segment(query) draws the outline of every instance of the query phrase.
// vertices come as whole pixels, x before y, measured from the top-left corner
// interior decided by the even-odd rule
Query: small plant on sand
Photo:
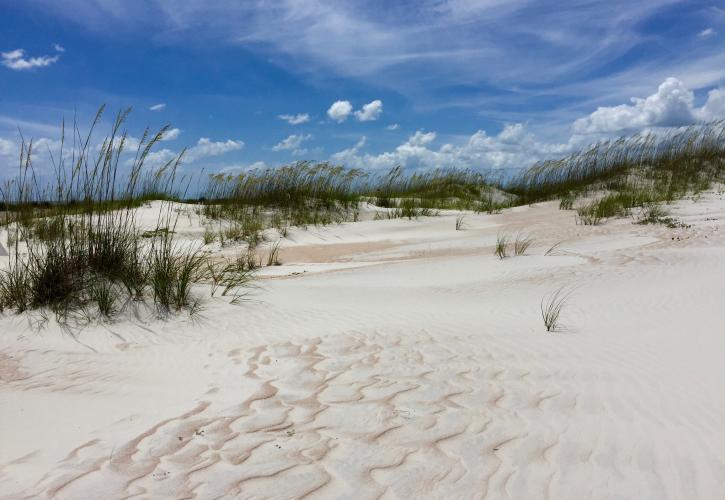
[[[690,226],[673,217],[669,216],[668,212],[658,204],[650,203],[652,204],[646,204],[641,211],[637,224],[643,225],[654,224],[661,224],[671,229],[682,228],[689,228]]]
[[[557,253],[555,253],[564,242],[563,240],[558,242],[553,245],[546,251],[544,255],[546,256],[553,255],[557,255]]]
[[[279,259],[280,241],[272,244],[271,243],[267,261],[267,266],[278,266],[282,264]]]
[[[465,224],[464,221],[465,219],[465,215],[461,214],[462,215],[458,215],[456,219],[455,226],[456,231],[464,230],[463,229]]]
[[[602,217],[598,210],[598,205],[595,201],[586,205],[577,208],[577,222],[583,225],[599,225],[602,221]]]
[[[242,296],[242,290],[253,278],[253,274],[252,270],[248,269],[246,263],[242,258],[235,261],[206,261],[206,278],[210,281],[211,289],[211,296],[214,297],[218,289],[222,288],[221,296],[233,296],[232,303],[236,303]]]
[[[238,260],[238,264],[242,267],[250,271],[262,266],[261,265],[261,256],[258,261],[256,252],[254,248],[250,246],[247,249],[245,253],[239,256]]]
[[[533,238],[528,235],[523,235],[520,231],[516,236],[514,243],[514,255],[519,256],[524,255],[533,242]]]
[[[213,228],[209,226],[206,226],[204,231],[203,238],[204,245],[208,245],[214,242],[216,238],[216,234]]]
[[[547,332],[552,332],[560,329],[561,325],[559,321],[561,313],[573,293],[573,290],[566,291],[565,287],[561,287],[551,294],[543,298],[540,304],[541,315]]]
[[[116,301],[117,292],[109,281],[105,280],[97,280],[91,287],[91,299],[96,303],[99,312],[104,318],[109,319],[113,317],[117,312]]]
[[[508,245],[508,236],[504,233],[498,233],[494,251],[494,254],[500,258],[498,259],[503,259],[507,257]]]
[[[572,210],[575,199],[575,196],[571,193],[567,193],[561,197],[559,207],[560,210]]]

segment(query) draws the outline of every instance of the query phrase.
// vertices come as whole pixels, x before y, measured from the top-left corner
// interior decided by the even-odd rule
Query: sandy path
[[[453,232],[453,216],[407,221],[366,222],[326,229],[324,239],[308,233],[298,235],[299,255],[308,255],[317,246],[338,245],[327,254],[337,270],[309,266],[306,274],[261,281],[250,301],[236,308],[214,299],[197,320],[157,321],[144,311],[128,321],[63,334],[51,321],[39,332],[27,318],[0,318],[1,497],[114,498],[137,496],[144,498],[385,498],[720,499],[725,491],[725,395],[725,351],[725,201],[715,193],[696,203],[683,202],[672,212],[693,227],[675,230],[617,220],[600,227],[575,226],[571,215],[548,203],[492,216],[469,215],[467,231]],[[540,297],[563,284],[579,286],[564,319],[568,330],[554,335],[543,332],[538,310]],[[498,261],[489,248],[502,227],[513,233],[525,227],[538,237],[528,256]],[[350,230],[369,237],[370,247],[338,246]],[[552,243],[565,240],[556,256],[542,256]],[[306,263],[289,261],[278,270],[305,268]],[[395,227],[400,239],[388,243]],[[353,267],[360,260],[373,265]]]

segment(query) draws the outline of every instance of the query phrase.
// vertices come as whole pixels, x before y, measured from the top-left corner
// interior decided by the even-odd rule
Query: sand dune
[[[594,227],[575,225],[572,212],[560,211],[555,203],[544,203],[491,215],[468,214],[466,230],[454,231],[455,213],[415,220],[366,221],[303,231],[296,228],[282,244],[282,266],[263,269],[249,300],[236,307],[221,298],[209,299],[199,317],[160,320],[143,308],[128,312],[122,321],[70,330],[36,316],[0,316],[0,498],[272,498],[717,499],[725,497],[725,285],[725,198],[712,192],[696,202],[683,200],[670,210],[691,228],[642,227],[625,218]],[[563,285],[576,288],[559,333],[545,333],[539,313],[541,297]],[[536,239],[527,256],[499,260],[491,253],[498,231],[530,232]],[[543,255],[553,244],[563,241],[555,253]],[[188,238],[199,236],[189,219]]]

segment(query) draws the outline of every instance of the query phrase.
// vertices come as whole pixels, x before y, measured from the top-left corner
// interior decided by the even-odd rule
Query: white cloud
[[[284,151],[289,150],[293,151],[293,154],[298,155],[304,154],[308,151],[302,148],[301,147],[302,143],[312,138],[311,134],[302,135],[298,135],[292,134],[271,148],[274,151]]]
[[[313,80],[320,74],[356,79],[379,88],[391,88],[421,106],[457,107],[464,98],[475,103],[465,106],[492,114],[490,99],[494,98],[498,109],[521,115],[528,109],[540,110],[541,98],[552,97],[558,112],[562,97],[571,99],[568,111],[581,113],[582,105],[603,104],[620,97],[623,88],[630,95],[646,95],[635,88],[650,87],[672,73],[680,76],[692,88],[707,88],[723,81],[725,55],[720,46],[698,42],[694,35],[672,33],[669,43],[652,46],[645,59],[622,69],[621,61],[651,36],[641,29],[677,3],[670,0],[587,2],[563,2],[555,9],[543,8],[540,0],[429,0],[390,7],[383,1],[378,8],[369,9],[369,3],[351,0],[214,2],[191,0],[180,2],[151,1],[154,16],[141,16],[138,9],[129,8],[126,0],[32,0],[30,6],[96,30],[106,30],[113,36],[125,36],[129,28],[152,40],[164,39],[164,43],[184,45],[194,34],[203,33],[209,46],[241,45],[302,78]],[[683,26],[700,22],[704,13],[717,30],[723,10],[712,7],[681,12]],[[478,96],[440,90],[481,85]]]
[[[201,158],[221,155],[233,151],[241,150],[246,144],[240,140],[231,140],[214,142],[207,138],[200,138],[195,146],[188,149],[185,157],[185,161],[191,163]]]
[[[161,139],[163,141],[169,141],[174,140],[178,138],[181,132],[181,130],[177,128],[171,128],[173,129],[168,129],[163,135]]]
[[[358,121],[373,121],[377,120],[383,111],[383,104],[381,100],[375,100],[365,105],[364,104],[362,108],[354,113]]]
[[[394,131],[399,129],[399,125],[400,124],[394,123],[389,125],[385,128],[388,130]]]
[[[217,172],[230,175],[235,175],[252,170],[264,170],[270,167],[265,162],[261,161],[257,161],[250,164],[241,164],[225,165],[220,167]]]
[[[708,94],[708,98],[703,107],[696,111],[696,115],[700,120],[709,121],[721,119],[725,118],[725,88],[712,89]]]
[[[657,92],[645,98],[631,98],[632,103],[609,107],[600,107],[588,116],[575,121],[573,127],[574,133],[587,134],[606,133],[623,131],[653,126],[680,126],[695,122],[694,94],[678,79],[669,76],[659,87]]]
[[[149,109],[151,111],[161,111],[165,109],[166,108],[166,104],[164,103],[161,103],[150,106]]]
[[[707,28],[699,32],[697,36],[700,38],[707,38],[712,36],[716,34],[717,32],[712,28]]]
[[[331,105],[327,112],[328,116],[332,119],[340,123],[346,120],[352,112],[353,108],[350,102],[346,100],[338,100]]]
[[[209,157],[219,156],[232,151],[240,150],[245,146],[244,142],[240,140],[212,141],[208,138],[199,138],[197,144],[187,149],[181,162],[185,164],[193,163],[201,159]],[[150,153],[146,158],[145,165],[152,168],[158,167],[168,162],[173,160],[178,156],[179,152],[165,148]],[[130,164],[133,160],[129,159],[127,163]]]
[[[331,161],[344,164],[349,167],[373,169],[389,169],[398,165],[409,168],[425,168],[452,167],[486,169],[513,168],[527,167],[537,160],[565,154],[573,150],[578,145],[574,139],[564,144],[552,144],[540,142],[521,124],[508,124],[497,136],[490,136],[481,129],[459,143],[445,143],[436,149],[433,145],[437,138],[437,133],[417,131],[392,151],[375,154],[363,154],[359,151],[365,144],[364,140],[359,141],[355,146],[332,155]]]
[[[26,58],[24,49],[18,49],[8,52],[3,52],[1,55],[1,64],[13,70],[20,71],[43,67],[46,67],[58,61],[59,56],[43,56]]]
[[[19,155],[19,151],[13,142],[4,138],[0,138],[0,156],[6,156]]]
[[[165,148],[160,150],[154,151],[148,154],[145,160],[144,165],[150,168],[154,168],[159,167],[173,160],[178,156],[177,152]],[[133,161],[132,159],[127,160],[127,165],[131,165]]]
[[[310,118],[309,114],[306,113],[293,115],[288,114],[278,115],[278,118],[287,122],[292,125],[296,125],[308,122]]]
[[[61,53],[65,52],[65,48],[62,46],[56,43],[53,46],[54,50]]]

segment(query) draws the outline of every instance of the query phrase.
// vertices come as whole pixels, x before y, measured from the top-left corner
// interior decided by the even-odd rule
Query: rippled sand
[[[636,225],[626,218],[595,227],[575,226],[573,212],[559,210],[556,202],[512,209],[498,215],[467,215],[465,231],[454,231],[455,213],[416,220],[371,221],[294,231],[282,243],[283,266],[263,269],[257,287],[239,307],[221,298],[209,299],[199,317],[158,321],[149,309],[130,310],[117,322],[67,330],[38,316],[0,316],[0,498],[296,498],[307,496],[319,498],[660,499],[720,499],[725,493],[725,198],[712,192],[696,202],[682,201],[669,209],[691,228]],[[541,297],[563,285],[577,288],[562,318],[566,328],[557,334],[545,333],[539,313]],[[520,228],[536,237],[528,255],[500,261],[491,254],[497,233],[505,229],[513,236]],[[192,240],[204,232],[191,216],[180,228],[180,236]],[[552,255],[543,255],[555,242],[564,241]]]

